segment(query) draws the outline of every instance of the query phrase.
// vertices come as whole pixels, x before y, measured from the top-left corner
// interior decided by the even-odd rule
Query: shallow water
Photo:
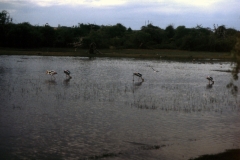
[[[221,152],[227,149],[240,148],[240,96],[238,89],[240,84],[239,80],[234,80],[230,72],[220,72],[215,70],[231,70],[232,64],[227,62],[200,63],[153,60],[120,59],[98,58],[93,59],[76,57],[11,56],[0,56],[0,143],[0,152],[6,157],[26,159],[34,158],[41,159],[49,158],[64,159],[91,159],[95,158],[124,159],[187,159],[201,155]],[[54,78],[45,74],[46,70],[54,70],[59,73]],[[133,76],[133,72],[139,72],[143,74],[144,82]],[[70,70],[72,79],[67,79],[63,72],[66,69]],[[210,86],[206,78],[209,74],[216,82]],[[159,71],[155,73],[151,67]]]

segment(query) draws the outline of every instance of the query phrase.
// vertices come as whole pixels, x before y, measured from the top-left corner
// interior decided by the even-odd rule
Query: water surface
[[[47,158],[66,159],[88,159],[95,158],[124,159],[187,159],[204,154],[210,154],[222,152],[226,149],[240,148],[240,96],[238,92],[239,80],[233,79],[230,72],[220,72],[216,70],[229,71],[233,65],[229,62],[183,62],[156,60],[122,59],[66,57],[22,56],[0,56],[0,143],[0,152],[9,157],[25,159],[43,159]],[[54,70],[59,73],[54,78],[45,74],[46,70]],[[143,74],[144,82],[137,78],[132,76],[135,71]],[[71,70],[72,79],[68,79],[62,71],[66,69]],[[205,78],[210,74],[216,82],[211,86]],[[154,72],[152,67],[158,71]]]

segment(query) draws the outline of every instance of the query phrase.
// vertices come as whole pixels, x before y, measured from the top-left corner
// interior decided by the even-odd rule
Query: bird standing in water
[[[64,72],[66,75],[66,77],[71,78],[70,73],[72,73],[68,70],[64,70]]]
[[[207,76],[206,79],[209,80],[209,85],[211,81],[212,84],[214,84],[213,78],[209,76]]]
[[[48,70],[47,69],[46,74],[53,76],[51,77],[54,77],[55,80],[55,78],[54,75],[58,73],[57,72],[53,70]]]
[[[136,76],[140,78],[141,78],[142,82],[145,80],[142,78],[142,74],[138,73],[133,73],[133,82],[134,80],[134,76]]]

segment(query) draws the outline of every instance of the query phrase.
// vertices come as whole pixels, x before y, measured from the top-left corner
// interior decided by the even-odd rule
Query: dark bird
[[[206,79],[209,80],[209,84],[211,82],[213,85],[214,83],[213,78],[209,76],[207,76]]]
[[[143,81],[145,80],[142,78],[142,74],[138,73],[133,73],[133,82],[134,80],[134,76],[138,76],[137,77],[141,78],[142,82]]]
[[[51,77],[54,77],[55,80],[55,78],[54,75],[58,73],[57,72],[53,70],[48,70],[47,69],[46,74],[53,76]]]
[[[160,71],[156,70],[152,67],[151,67],[154,72],[158,72]]]
[[[64,70],[64,72],[66,75],[66,77],[71,78],[70,73],[72,73],[68,70]]]

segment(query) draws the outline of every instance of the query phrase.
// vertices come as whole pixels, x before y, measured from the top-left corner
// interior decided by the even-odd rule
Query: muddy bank
[[[226,150],[225,152],[217,154],[211,155],[204,155],[194,159],[189,159],[192,160],[240,160],[240,149],[233,149],[231,150]]]
[[[230,61],[233,59],[231,53],[225,52],[198,52],[194,51],[174,50],[156,50],[134,49],[123,49],[119,50],[115,49],[106,49],[100,50],[102,51],[97,54],[89,54],[88,50],[84,49],[80,49],[76,51],[72,49],[64,48],[51,48],[29,49],[11,49],[1,48],[0,51],[0,55],[31,55],[52,56],[68,56],[89,57],[112,57],[133,58],[154,59],[187,59],[195,61],[196,60],[219,60]]]

